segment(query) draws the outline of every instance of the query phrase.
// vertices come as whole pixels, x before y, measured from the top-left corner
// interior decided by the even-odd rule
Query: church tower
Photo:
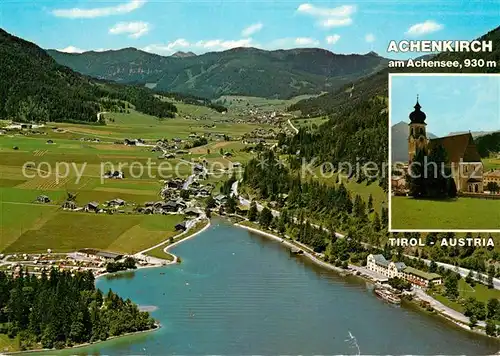
[[[414,107],[415,110],[409,114],[410,122],[409,126],[408,147],[409,159],[409,163],[411,163],[417,151],[427,148],[428,142],[426,131],[426,122],[425,124],[426,115],[421,109],[417,94],[417,101]]]

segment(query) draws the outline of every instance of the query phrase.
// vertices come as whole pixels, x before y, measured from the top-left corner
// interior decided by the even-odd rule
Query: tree
[[[253,200],[250,205],[250,207],[248,213],[248,219],[251,221],[256,221],[257,219],[258,212],[256,204]]]
[[[373,209],[373,198],[371,193],[369,196],[367,208],[368,208],[368,212],[371,212]]]
[[[229,196],[226,202],[226,206],[225,204],[227,214],[228,213],[231,214],[235,213],[237,204],[236,200],[233,196]]]
[[[486,335],[496,337],[497,335],[497,331],[496,324],[493,320],[489,319],[486,321],[486,325],[485,329]]]
[[[451,299],[455,299],[459,296],[458,285],[458,280],[455,274],[450,275],[452,276],[448,276],[445,280],[445,292],[447,296]]]
[[[211,209],[216,207],[216,202],[214,198],[211,195],[207,198],[206,203],[206,207],[207,209]]]
[[[180,197],[186,200],[189,199],[190,195],[190,194],[189,190],[185,189],[184,189],[180,191]]]
[[[492,298],[488,300],[487,307],[487,318],[492,319],[500,319],[500,303],[498,299],[496,298]]]
[[[475,286],[474,273],[472,270],[469,270],[469,272],[466,277],[465,279],[466,283],[473,287]]]
[[[473,316],[470,316],[469,321],[469,326],[471,330],[476,326],[477,326],[477,317],[476,319],[475,315],[471,315]]]
[[[437,267],[438,269],[437,263],[433,260],[432,260],[429,266],[429,272],[432,273],[436,273],[437,271]]]
[[[259,223],[263,228],[267,229],[270,225],[273,218],[273,216],[269,208],[265,207],[264,207],[261,212],[259,218]]]

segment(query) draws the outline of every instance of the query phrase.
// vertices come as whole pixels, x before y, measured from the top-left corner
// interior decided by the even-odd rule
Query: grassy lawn
[[[468,198],[461,197],[456,200],[452,201],[419,200],[408,197],[395,196],[391,198],[391,221],[393,229],[500,229],[500,200],[492,200]]]
[[[69,252],[84,248],[95,248],[126,253],[134,253],[153,245],[175,234],[174,228],[177,223],[183,221],[183,215],[155,215],[151,216],[137,215],[114,215],[71,212],[65,212],[61,211],[48,216],[44,221],[44,216],[39,217],[38,223],[32,223],[29,229],[22,231],[16,236],[13,232],[2,246],[2,252],[7,253],[25,252],[32,253],[45,252],[49,247],[55,252]],[[31,213],[25,216],[37,218],[35,214]]]
[[[500,298],[500,290],[492,289],[488,289],[488,287],[482,284],[476,283],[474,287],[473,287],[466,283],[464,279],[460,279],[458,284],[459,296],[458,301],[452,301],[440,293],[444,293],[444,289],[442,286],[437,292],[431,293],[433,297],[445,305],[455,310],[464,313],[464,307],[462,303],[469,298],[472,297],[486,304],[491,298]]]
[[[304,118],[292,120],[292,124],[298,129],[304,127],[311,131],[316,131],[319,126],[329,120],[328,119],[328,118],[321,116],[322,117],[318,117],[303,119]]]
[[[166,243],[152,250],[146,252],[146,255],[170,261],[174,259],[173,255],[169,253],[164,251],[165,248],[171,244],[169,240]],[[208,221],[204,220],[204,221],[199,222],[191,229],[190,229],[188,233],[178,237],[172,239],[172,243],[182,240],[196,233],[202,229],[207,225]]]
[[[486,172],[493,169],[500,169],[500,158],[485,158],[487,159],[483,159],[484,169],[485,173]]]
[[[0,352],[11,352],[18,351],[19,349],[19,338],[17,337],[13,339],[11,339],[5,334],[0,334]]]

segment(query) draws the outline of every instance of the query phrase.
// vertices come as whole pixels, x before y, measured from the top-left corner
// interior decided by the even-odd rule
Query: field
[[[174,225],[183,220],[183,216],[143,215],[131,214],[135,207],[149,201],[158,201],[163,179],[192,175],[191,162],[206,162],[217,165],[218,176],[212,176],[206,181],[214,183],[217,187],[232,174],[231,165],[236,162],[243,164],[251,158],[251,154],[240,151],[246,146],[239,141],[211,141],[206,145],[192,149],[186,154],[173,159],[163,160],[158,159],[159,153],[151,151],[152,146],[128,146],[120,144],[125,138],[134,139],[140,138],[153,143],[158,139],[177,137],[187,141],[190,133],[219,133],[236,136],[264,126],[233,119],[206,107],[182,104],[178,104],[179,112],[178,118],[162,120],[133,111],[127,113],[104,113],[105,125],[84,125],[65,123],[49,123],[44,127],[36,129],[38,133],[24,131],[10,132],[0,137],[0,252],[42,252],[49,248],[55,251],[65,252],[87,247],[127,253],[136,252],[163,241],[174,234]],[[93,201],[103,204],[107,201],[119,198],[128,202],[121,212],[113,215],[65,211],[60,207],[70,193],[75,196],[75,204],[80,208]],[[125,175],[125,179],[104,179],[103,174],[109,170],[121,170]],[[51,202],[39,203],[36,198],[45,194]],[[232,156],[224,157],[221,153],[229,152]]]
[[[454,230],[458,229],[481,230],[487,229],[500,230],[500,200],[490,200],[460,197],[456,200],[445,201],[425,200],[419,200],[408,197],[395,196],[391,198],[391,229],[433,229]]]
[[[487,159],[483,159],[484,169],[485,173],[486,172],[493,169],[500,169],[500,158],[485,158]]]
[[[308,119],[303,118],[292,120],[292,124],[298,129],[304,127],[311,131],[316,131],[319,126],[329,120],[328,119],[328,118],[321,116],[322,117],[306,118]]]

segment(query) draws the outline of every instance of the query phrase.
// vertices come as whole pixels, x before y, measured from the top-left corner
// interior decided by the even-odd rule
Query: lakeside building
[[[374,272],[381,274],[390,278],[398,277],[406,280],[418,288],[428,288],[431,284],[438,285],[442,284],[442,279],[440,275],[435,273],[429,273],[407,266],[402,262],[398,262],[388,261],[383,255],[379,254],[375,255],[371,254],[367,256],[367,263],[366,268]]]

